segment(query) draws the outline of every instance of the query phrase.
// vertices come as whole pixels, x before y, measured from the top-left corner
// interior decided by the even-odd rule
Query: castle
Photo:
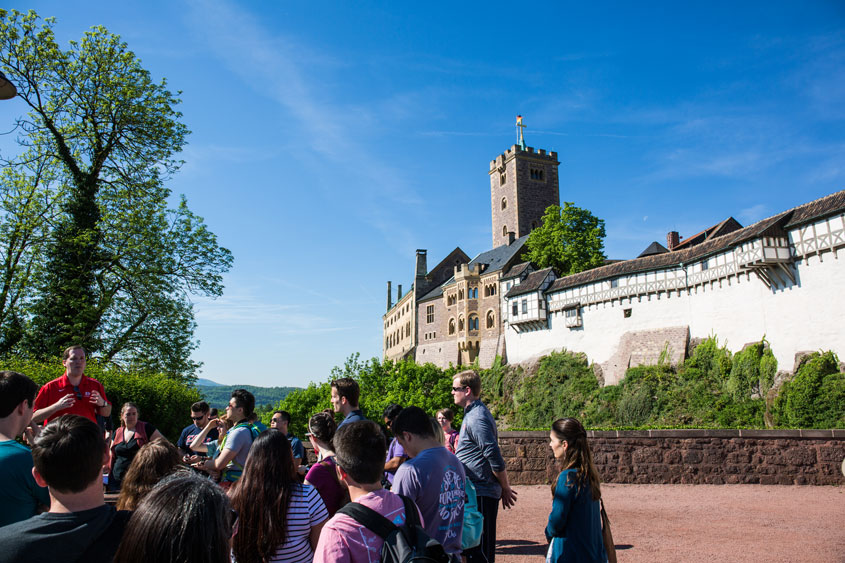
[[[552,269],[539,269],[521,259],[529,232],[540,225],[546,207],[559,204],[557,153],[529,148],[521,141],[493,160],[489,167],[493,248],[471,259],[458,247],[429,271],[425,250],[417,250],[414,283],[405,295],[399,285],[395,304],[388,281],[387,311],[383,317],[384,359],[411,359],[444,367],[474,363],[488,368],[498,355],[507,363],[524,362],[560,349],[586,353],[605,384],[617,384],[629,366],[655,363],[662,357],[678,363],[687,355],[690,341],[715,335],[733,351],[766,337],[782,371],[791,371],[795,360],[803,352],[824,349],[845,353],[845,332],[843,328],[845,263],[839,256],[845,246],[845,190],[780,213],[744,228],[732,217],[682,240],[677,231],[668,233],[666,247],[654,241],[635,259],[616,262],[560,279]]]

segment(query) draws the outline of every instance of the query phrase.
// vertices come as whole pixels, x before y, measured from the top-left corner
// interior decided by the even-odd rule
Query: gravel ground
[[[845,562],[845,487],[734,485],[638,485],[604,484],[602,488],[620,563],[728,561],[735,562]],[[497,561],[501,563],[540,562],[548,548],[543,534],[551,504],[551,493],[548,486],[517,486],[518,500],[515,508],[499,512],[497,535]]]

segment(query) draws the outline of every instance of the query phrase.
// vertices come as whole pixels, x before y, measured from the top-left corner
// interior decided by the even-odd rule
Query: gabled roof
[[[529,235],[524,235],[508,245],[503,245],[479,254],[470,263],[470,267],[480,264],[486,264],[487,266],[482,273],[487,274],[505,268],[514,256],[521,251]]]
[[[742,225],[736,221],[733,217],[729,217],[721,222],[685,239],[671,249],[673,252],[685,249],[711,239],[731,233],[742,228]]]
[[[519,284],[512,287],[504,297],[508,298],[536,291],[539,289],[552,270],[552,268],[546,268],[529,274],[524,281]]]
[[[748,240],[772,234],[783,234],[789,228],[845,211],[845,190],[843,190],[786,211],[730,233],[709,239],[701,243],[682,250],[638,258],[604,266],[557,279],[545,292],[549,293],[584,284],[631,274],[670,267],[699,260],[718,253]]]
[[[502,281],[519,277],[529,268],[533,265],[529,262],[522,262],[511,267],[509,271],[501,278]]]
[[[659,243],[654,240],[637,258],[659,254],[666,253],[670,251]]]

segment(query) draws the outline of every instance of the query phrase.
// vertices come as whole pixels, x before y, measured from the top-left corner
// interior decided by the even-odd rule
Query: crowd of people
[[[243,388],[234,391],[224,413],[218,416],[202,401],[191,405],[191,421],[174,445],[151,423],[143,421],[137,405],[128,402],[120,408],[121,425],[107,440],[97,417],[108,417],[113,409],[101,384],[85,375],[85,351],[77,346],[64,351],[65,374],[40,388],[22,373],[0,372],[0,561],[44,561],[295,562],[377,562],[390,550],[401,548],[395,529],[437,561],[495,562],[496,526],[500,506],[506,510],[518,502],[499,445],[495,420],[481,400],[481,379],[472,369],[454,375],[451,395],[464,414],[460,430],[453,428],[454,413],[449,407],[431,414],[416,406],[389,405],[383,412],[383,425],[366,419],[359,406],[359,386],[351,377],[331,381],[331,409],[313,414],[307,422],[307,437],[316,459],[311,465],[301,440],[290,432],[291,414],[274,411],[268,429],[256,419],[254,397]],[[546,530],[549,547],[546,561],[608,561],[603,537],[600,483],[583,426],[572,418],[555,421],[550,430],[550,447],[562,470],[552,486],[552,509]],[[115,507],[105,502],[104,489],[118,494]]]

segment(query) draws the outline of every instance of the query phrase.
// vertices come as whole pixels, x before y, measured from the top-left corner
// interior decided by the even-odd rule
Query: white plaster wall
[[[600,363],[608,360],[616,349],[623,333],[634,331],[688,325],[691,337],[706,337],[714,334],[733,352],[740,350],[744,344],[767,338],[778,361],[778,369],[792,371],[796,351],[830,349],[841,355],[845,354],[845,251],[840,250],[837,257],[831,251],[796,262],[798,284],[785,289],[771,290],[753,274],[744,274],[694,288],[678,297],[677,291],[582,307],[583,327],[566,329],[563,312],[551,314],[550,329],[519,334],[508,326],[506,333],[508,362],[516,363],[563,348],[586,353],[591,361]],[[625,308],[633,310],[629,318],[622,317]]]

